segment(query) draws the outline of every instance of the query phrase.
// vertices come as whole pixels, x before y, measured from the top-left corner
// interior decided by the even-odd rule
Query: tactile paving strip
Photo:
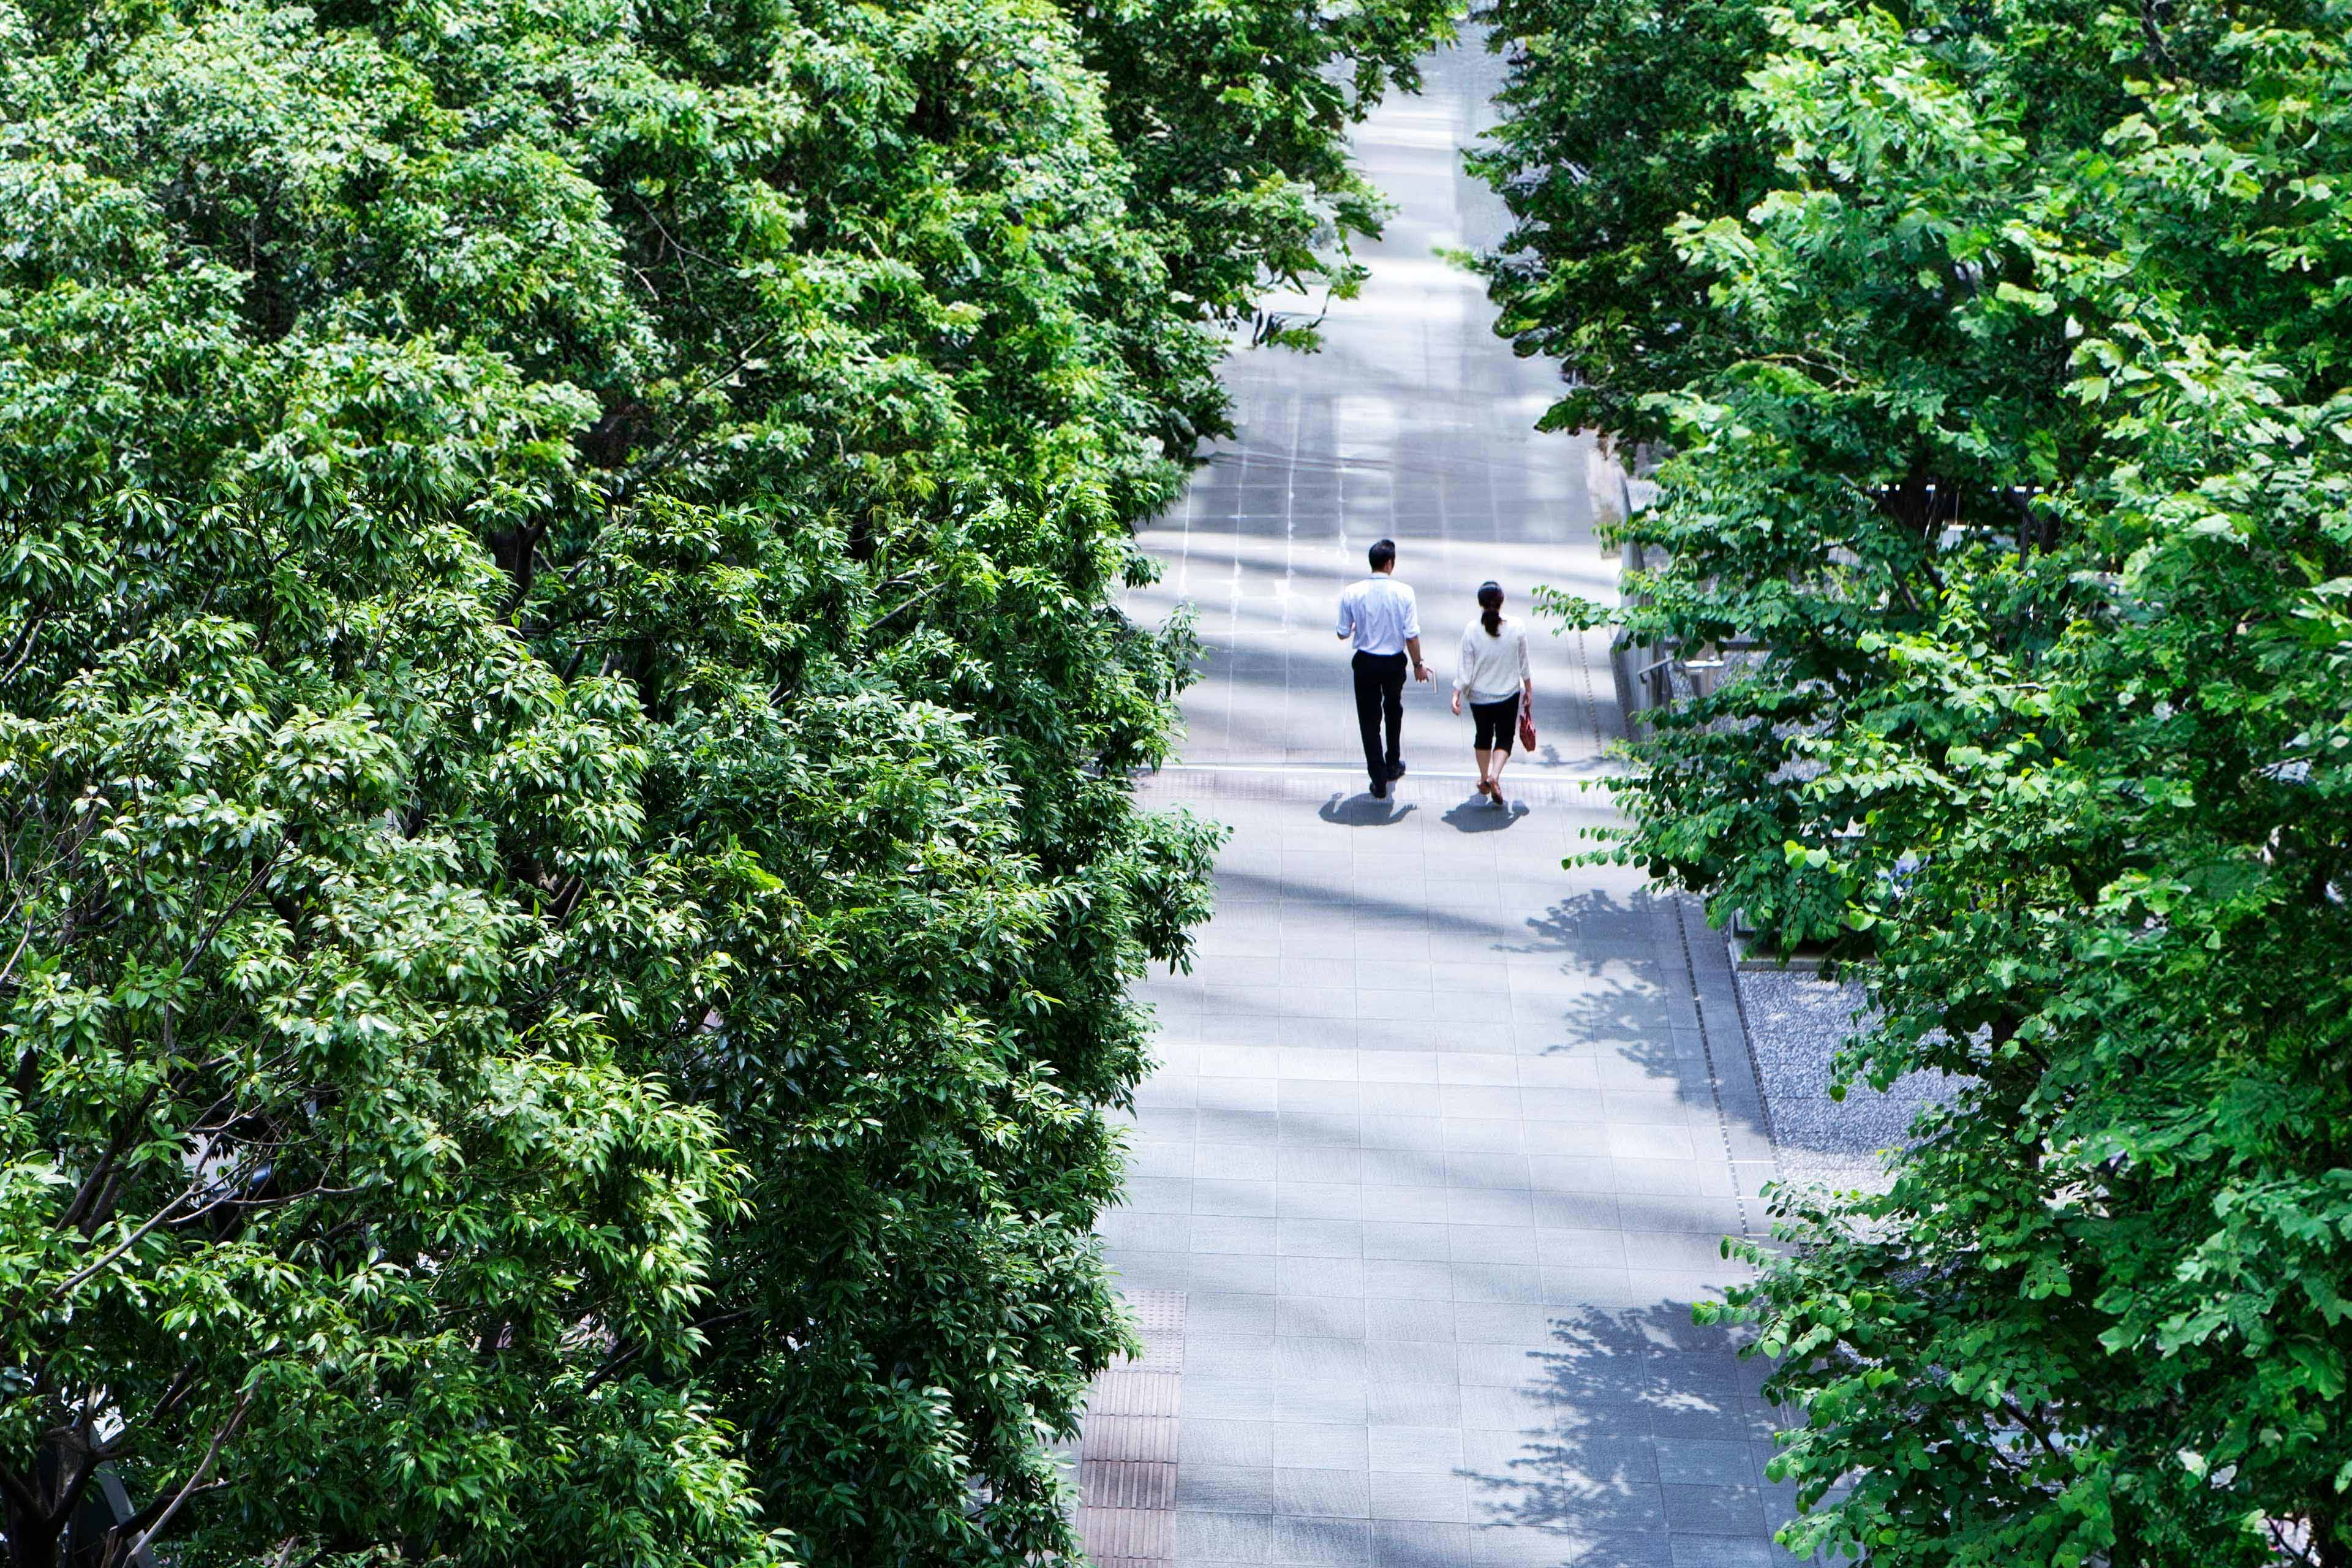
[[[1078,1524],[1084,1548],[1097,1568],[1144,1568],[1174,1561],[1174,1521],[1185,1300],[1181,1291],[1145,1290],[1126,1293],[1124,1300],[1136,1316],[1144,1348],[1141,1356],[1117,1363],[1097,1377],[1090,1394],[1080,1441]]]

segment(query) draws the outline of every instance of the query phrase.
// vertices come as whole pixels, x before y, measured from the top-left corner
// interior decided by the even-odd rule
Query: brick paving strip
[[[1143,1340],[1143,1353],[1105,1371],[1093,1384],[1081,1436],[1078,1468],[1079,1529],[1086,1551],[1097,1568],[1141,1568],[1174,1562],[1177,1462],[1185,1299],[1180,1290],[1145,1290],[1128,1293],[1126,1300]]]
[[[1238,437],[1217,450],[1179,509],[1142,536],[1165,574],[1128,606],[1150,623],[1189,603],[1208,650],[1203,681],[1187,695],[1184,760],[1143,784],[1147,802],[1216,818],[1232,827],[1195,969],[1143,984],[1160,1018],[1159,1061],[1130,1117],[1129,1198],[1100,1227],[1125,1291],[1160,1316],[1151,1361],[1106,1374],[1083,1441],[1084,1521],[1100,1560],[1197,1568],[1493,1564],[1741,1568],[1783,1561],[1768,1538],[1788,1502],[1762,1481],[1772,1424],[1727,1331],[1693,1326],[1688,1308],[1733,1279],[1720,1237],[1758,1231],[1773,1154],[1723,949],[1687,901],[1652,893],[1632,868],[1561,865],[1614,821],[1601,748],[1622,730],[1602,640],[1532,622],[1541,751],[1511,765],[1508,811],[1473,795],[1467,724],[1444,710],[1455,646],[1481,579],[1501,580],[1518,616],[1537,583],[1609,598],[1616,564],[1592,539],[1587,441],[1531,431],[1557,383],[1494,338],[1479,284],[1434,252],[1496,240],[1505,220],[1454,153],[1484,124],[1496,67],[1475,42],[1431,62],[1426,95],[1385,106],[1358,138],[1363,163],[1400,206],[1360,298],[1331,308],[1320,354],[1241,353],[1229,365]],[[1414,770],[1385,803],[1362,794],[1345,655],[1329,632],[1333,598],[1379,535],[1397,539],[1441,684],[1409,689],[1405,753]],[[1148,1415],[1131,1377],[1166,1377]]]

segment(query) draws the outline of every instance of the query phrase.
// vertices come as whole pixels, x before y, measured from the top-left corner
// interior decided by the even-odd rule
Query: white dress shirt
[[[1517,621],[1504,619],[1499,636],[1488,637],[1481,618],[1473,618],[1462,637],[1454,687],[1457,692],[1466,691],[1473,702],[1499,701],[1519,693],[1531,675],[1526,632]]]
[[[1378,655],[1403,653],[1406,641],[1420,637],[1415,591],[1386,574],[1377,574],[1347,588],[1340,596],[1336,633],[1342,637],[1352,634],[1355,651]]]

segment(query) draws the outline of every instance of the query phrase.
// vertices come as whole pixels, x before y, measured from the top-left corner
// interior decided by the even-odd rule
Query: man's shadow
[[[1499,807],[1482,795],[1473,795],[1444,814],[1442,820],[1461,833],[1486,833],[1507,829],[1531,811],[1524,802],[1513,801],[1507,807]]]
[[[1400,823],[1416,809],[1414,805],[1399,802],[1393,796],[1385,800],[1375,799],[1366,791],[1349,796],[1336,792],[1318,810],[1318,816],[1326,823],[1353,826],[1386,826]]]

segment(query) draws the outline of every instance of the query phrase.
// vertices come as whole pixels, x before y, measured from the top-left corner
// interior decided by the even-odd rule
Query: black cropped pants
[[[1514,692],[1509,698],[1489,702],[1473,701],[1470,706],[1475,730],[1474,749],[1482,751],[1497,750],[1508,752],[1516,748],[1519,695]]]

